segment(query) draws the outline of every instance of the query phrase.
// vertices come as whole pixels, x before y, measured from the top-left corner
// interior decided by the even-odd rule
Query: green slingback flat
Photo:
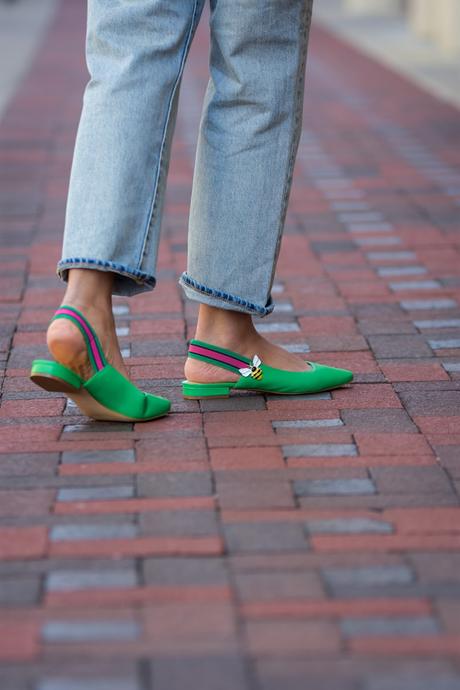
[[[167,414],[171,406],[170,401],[165,398],[142,391],[126,378],[107,361],[97,335],[85,317],[74,307],[64,305],[57,310],[51,321],[60,318],[67,318],[78,327],[85,340],[89,357],[94,373],[88,380],[84,380],[69,368],[55,361],[37,359],[32,362],[30,380],[48,391],[62,392],[72,399],[84,414],[97,420],[116,421],[147,421]]]
[[[252,390],[265,393],[289,395],[310,394],[337,388],[352,381],[353,375],[351,371],[309,362],[311,369],[299,372],[295,372],[274,368],[262,362],[256,354],[250,359],[233,351],[197,340],[192,338],[189,345],[188,356],[223,368],[241,375],[237,381],[213,383],[199,383],[183,380],[182,385],[184,398],[228,397],[231,390]]]

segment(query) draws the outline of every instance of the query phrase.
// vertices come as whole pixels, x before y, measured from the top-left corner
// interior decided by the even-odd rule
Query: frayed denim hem
[[[267,307],[263,307],[255,304],[238,296],[205,286],[189,276],[186,272],[182,272],[178,282],[184,290],[187,297],[211,306],[257,315],[263,317],[271,313],[275,307],[270,297]]]
[[[72,268],[90,268],[103,271],[109,271],[115,274],[112,292],[113,295],[128,296],[132,296],[143,292],[152,291],[156,283],[155,277],[137,269],[133,269],[121,264],[107,260],[88,258],[68,258],[59,261],[56,268],[56,275],[66,283],[68,280],[68,270]]]

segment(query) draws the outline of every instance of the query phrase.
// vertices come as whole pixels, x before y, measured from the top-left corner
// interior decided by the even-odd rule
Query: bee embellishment
[[[242,368],[239,369],[240,374],[245,377],[249,376],[256,380],[261,380],[263,376],[263,373],[260,367],[262,363],[260,359],[257,355],[254,355],[251,366]]]

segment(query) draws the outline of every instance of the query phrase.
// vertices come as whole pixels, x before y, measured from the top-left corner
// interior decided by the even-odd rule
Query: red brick
[[[8,378],[14,378],[19,377],[24,378],[28,376],[30,372],[30,368],[8,368],[6,372],[5,371],[5,376]]]
[[[368,301],[375,301],[377,297],[380,303],[385,296],[389,300],[392,298],[388,288],[385,284],[377,280],[372,281],[354,282],[349,281],[340,283],[338,287],[342,296],[347,299],[347,301],[352,302],[354,298],[359,298],[360,303],[363,298]]]
[[[413,509],[409,508],[401,509],[389,509],[384,512],[385,518],[395,523],[400,534],[453,534],[460,533],[460,507],[444,508],[439,508],[434,507],[425,509]]]
[[[358,432],[354,434],[360,453],[364,455],[414,455],[418,456],[423,455],[433,455],[433,451],[421,434],[403,433],[372,433]]]
[[[199,601],[203,602],[214,601],[224,601],[231,600],[232,596],[231,588],[224,586],[210,585],[198,586],[147,586],[127,589],[99,590],[100,589],[63,592],[49,592],[46,597],[45,606],[52,608],[65,608],[79,606],[94,606],[99,607],[128,606],[158,602],[178,602]]]
[[[460,635],[460,601],[452,598],[447,598],[436,602],[436,610],[444,630],[451,635]]]
[[[382,616],[427,615],[431,614],[431,605],[428,600],[420,599],[383,599],[319,600],[302,600],[258,601],[242,604],[240,608],[241,612],[245,617],[258,619],[267,618],[328,618]]]
[[[144,320],[132,321],[130,331],[133,336],[144,335],[171,335],[182,336],[183,332],[183,321],[180,319],[150,319]]]
[[[358,653],[385,655],[422,656],[452,656],[457,657],[460,653],[460,636],[439,635],[439,636],[407,637],[389,637],[385,636],[357,637],[349,641],[348,645],[351,652]]]
[[[166,652],[175,656],[179,653],[205,652],[208,654],[213,652],[228,653],[235,651],[237,647],[236,628],[236,622],[233,609],[230,601],[208,601],[205,605],[201,602],[195,601],[182,602],[154,603],[145,609],[145,632],[151,649],[155,649],[155,653]]]
[[[351,444],[353,440],[351,432],[343,428],[334,427],[332,428],[309,428],[305,429],[299,428],[281,428],[277,430],[276,437],[279,445],[304,444]]]
[[[332,391],[332,395],[335,405],[342,409],[384,408],[402,408],[401,402],[390,384],[354,384],[347,388]]]
[[[213,448],[210,453],[211,466],[215,470],[244,469],[264,469],[279,468],[281,469],[285,467],[283,456],[280,449],[275,447],[266,447],[256,448],[239,448],[236,452],[235,448]]]
[[[299,413],[309,417],[311,413],[322,413],[323,416],[335,416],[339,408],[339,404],[334,400],[309,400],[308,398],[302,399],[292,399],[288,396],[281,395],[276,398],[269,399],[267,402],[267,407],[271,415],[277,414],[287,419],[285,415],[290,414],[299,419]]]
[[[30,445],[34,450],[34,444],[44,441],[53,441],[58,439],[62,428],[60,424],[51,426],[47,425],[34,426],[23,424],[21,425],[13,425],[0,428],[0,446],[2,452],[19,447],[23,450],[25,445]]]
[[[274,433],[269,417],[266,411],[254,411],[248,410],[244,412],[217,412],[204,414],[204,431],[207,437],[214,436],[231,436],[235,435],[252,437],[266,435],[271,437]]]
[[[355,535],[351,536],[345,535],[327,535],[322,536],[312,535],[309,542],[316,551],[324,552],[345,551],[386,551],[390,552],[409,551],[441,551],[450,550],[455,551],[460,550],[460,535],[443,535],[425,535],[412,534],[408,535],[393,534],[389,535]]]
[[[206,510],[213,509],[215,505],[215,499],[211,497],[184,497],[180,498],[139,498],[118,500],[102,501],[91,501],[57,502],[53,510],[57,514],[97,514],[151,512],[166,510]]]
[[[251,507],[256,508],[284,508],[294,506],[294,499],[291,488],[288,482],[281,480],[277,482],[269,481],[237,481],[220,476],[217,491],[219,506],[222,508],[247,508]]]
[[[358,468],[384,466],[427,466],[436,464],[435,456],[425,455],[393,455],[368,455],[356,457],[335,457],[293,458],[286,459],[288,468],[322,468],[326,463],[329,468],[347,468],[354,467]]]
[[[330,621],[307,621],[290,619],[288,620],[273,620],[265,621],[259,620],[249,621],[245,624],[247,644],[249,653],[253,655],[300,655],[322,653],[338,653],[341,647],[340,634],[335,624]]]
[[[380,367],[388,381],[426,381],[449,380],[448,375],[438,362],[423,362],[419,363],[405,362],[397,363],[389,362],[387,363],[380,363]]]
[[[270,437],[265,434],[249,436],[238,436],[234,430],[234,435],[222,436],[212,436],[206,440],[209,448],[233,447],[238,453],[238,449],[245,447],[248,448],[255,448],[272,447],[280,445],[280,441],[274,431]]]
[[[35,393],[37,389],[36,385],[28,376],[20,377],[9,377],[7,376],[4,380],[3,390],[5,394],[28,393]]]
[[[427,434],[436,434],[434,435],[447,434],[451,435],[460,434],[460,416],[445,416],[441,417],[437,416],[420,416],[414,417],[414,421],[417,425],[422,433]]]
[[[145,422],[141,422],[134,425],[134,431],[138,434],[142,434],[152,432],[156,434],[172,432],[177,430],[182,431],[190,430],[197,431],[202,431],[202,416],[198,413],[188,413],[179,415],[170,414],[165,417]]]
[[[5,662],[28,662],[33,660],[38,657],[39,651],[39,628],[38,623],[23,621],[0,622],[0,661]]]
[[[30,489],[28,490],[0,490],[0,517],[21,517],[47,515],[52,507],[55,494],[55,490],[39,489]]]
[[[47,528],[39,526],[35,527],[0,527],[0,560],[8,560],[41,558],[45,555],[47,544]]]
[[[357,334],[357,331],[354,319],[351,317],[341,317],[317,316],[307,317],[305,316],[298,319],[302,331],[308,335],[335,335],[338,333],[349,335],[353,334]]]
[[[169,364],[152,364],[136,366],[129,365],[129,373],[132,380],[149,379],[158,379],[183,378],[183,368],[184,364],[183,360],[180,362],[172,362]]]
[[[184,472],[208,471],[208,466],[206,462],[190,461],[185,461],[181,463],[176,462],[172,463],[168,458],[163,461],[128,463],[100,463],[59,465],[59,475],[64,476],[89,476],[112,475],[129,475],[171,472],[177,473]]]
[[[178,461],[183,462],[185,458],[189,461],[204,461],[207,457],[207,449],[204,437],[186,436],[182,436],[174,433],[161,436],[156,435],[153,439],[142,439],[136,443],[136,457],[139,462],[163,460],[167,457],[172,466]]]
[[[132,314],[139,314],[144,316],[149,313],[155,314],[165,312],[182,311],[182,304],[179,295],[174,290],[176,286],[167,280],[164,280],[155,287],[155,300],[149,294],[146,299],[142,294],[136,296],[136,300],[130,301],[130,310]]]
[[[441,446],[456,446],[460,445],[460,433],[456,434],[426,434],[426,438],[428,442],[439,450]]]
[[[239,426],[249,422],[254,425],[263,424],[268,421],[271,421],[272,417],[265,409],[259,410],[245,410],[241,411],[237,410],[213,411],[205,412],[201,413],[200,416],[205,424],[217,424],[219,423],[223,425],[233,424],[239,431]]]
[[[53,315],[56,307],[47,305],[48,309],[36,309],[34,304],[34,308],[24,308],[21,313],[17,321],[19,325],[29,325],[34,324],[41,325],[45,328],[47,326]],[[42,339],[45,334],[43,328],[42,335]]]
[[[116,558],[132,556],[145,557],[156,555],[216,555],[223,552],[223,543],[221,537],[208,537],[141,537],[130,539],[121,539],[76,541],[61,541],[50,544],[50,556],[75,558],[86,557],[109,557]]]
[[[229,509],[223,509],[221,512],[221,519],[226,523],[233,523],[272,522],[303,522],[311,520],[345,519],[362,517],[385,522],[389,520],[384,514],[377,514],[370,510],[322,509],[311,509],[292,507],[294,508],[264,509],[241,509],[237,510]]]
[[[43,346],[46,341],[46,334],[42,331],[33,332],[23,331],[17,331],[14,336],[12,345],[15,347],[37,345]]]

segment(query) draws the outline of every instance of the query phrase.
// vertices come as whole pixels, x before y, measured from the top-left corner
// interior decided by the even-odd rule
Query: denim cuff
[[[132,296],[139,293],[152,291],[156,283],[155,277],[146,273],[112,261],[90,258],[68,258],[59,260],[56,269],[56,275],[66,283],[68,280],[68,270],[72,268],[80,268],[93,269],[111,272],[115,274],[112,292],[113,295],[128,296]]]
[[[236,295],[231,294],[218,289],[211,288],[195,280],[184,271],[178,281],[188,298],[192,299],[211,306],[257,315],[263,317],[271,313],[274,308],[274,304],[270,296],[266,306],[261,306]]]

